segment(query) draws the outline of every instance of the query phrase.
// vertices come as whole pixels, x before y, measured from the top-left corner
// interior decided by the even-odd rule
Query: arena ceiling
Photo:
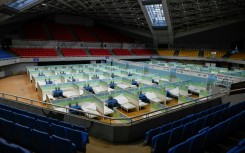
[[[15,14],[11,14],[11,17],[26,16],[32,14],[38,15],[39,14],[48,14],[53,13],[72,14],[92,18],[96,20],[119,25],[117,24],[123,25],[131,29],[136,29],[143,32],[150,32],[149,26],[143,11],[140,4],[138,0],[33,0],[36,1],[32,6],[22,9],[18,10]],[[168,6],[171,24],[174,33],[191,30],[196,28],[200,28],[205,27],[212,25],[225,23],[244,19],[245,13],[245,0],[166,0]],[[7,4],[17,0],[5,0],[5,3],[2,1],[0,4]],[[19,0],[22,1],[26,0]]]

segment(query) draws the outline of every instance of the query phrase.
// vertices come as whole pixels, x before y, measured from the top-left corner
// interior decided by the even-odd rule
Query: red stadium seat
[[[69,41],[75,41],[75,40],[72,35],[70,31],[69,31],[65,25],[61,24],[57,24],[53,23],[54,24],[48,24],[47,26],[49,30],[49,31],[52,35],[54,39],[54,40]]]
[[[67,48],[62,48],[61,51],[64,57],[65,56],[71,57],[82,56],[87,56],[86,52],[84,51],[86,50],[81,49]]]
[[[115,55],[125,56],[129,56],[132,55],[130,51],[126,49],[114,49],[112,50]]]
[[[98,56],[108,56],[112,55],[108,49],[90,49],[90,51],[91,55]]]
[[[147,49],[132,49],[131,51],[136,55],[140,56],[151,55],[156,55],[157,53],[155,51]]]
[[[12,48],[11,50],[16,54],[19,56],[24,57],[56,57],[57,55],[57,51],[56,53],[55,49],[49,48]]]

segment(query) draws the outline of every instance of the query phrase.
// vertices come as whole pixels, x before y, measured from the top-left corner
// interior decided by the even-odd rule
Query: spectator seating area
[[[233,54],[229,57],[230,59],[239,60],[245,60],[245,52],[238,52],[234,54]]]
[[[70,26],[72,30],[76,35],[79,39],[80,41],[89,42],[97,42],[97,41],[96,37],[92,34],[91,30],[87,27],[79,25],[74,25]]]
[[[160,56],[174,56],[175,50],[159,50],[157,51]]]
[[[242,140],[234,147],[227,152],[228,153],[240,153],[245,152],[245,139]]]
[[[151,55],[156,55],[158,54],[154,51],[149,49],[133,49],[130,51],[136,55],[140,56]]]
[[[17,55],[23,57],[53,57],[57,56],[57,51],[56,53],[55,49],[49,48],[12,48],[11,50]]]
[[[228,52],[226,51],[213,51],[205,50],[204,53],[204,57],[207,58],[214,58],[212,57],[217,58],[221,58]],[[214,55],[212,55],[212,52],[216,52],[216,54]]]
[[[62,48],[61,51],[63,55],[63,56],[70,57],[74,57],[77,56],[75,57],[80,56],[87,56],[87,55],[84,49],[74,48]]]
[[[24,39],[31,40],[49,40],[48,36],[45,32],[44,29],[43,25],[44,27],[43,23],[35,22],[27,24],[23,27]]]
[[[91,55],[98,56],[108,56],[112,55],[108,49],[91,49],[89,50],[91,54]]]
[[[24,152],[26,153],[33,152],[44,153],[50,152],[61,153],[73,153],[77,150],[78,151],[86,152],[86,144],[89,142],[87,130],[83,127],[78,126],[51,118],[46,117],[31,113],[26,111],[11,107],[6,105],[0,104],[0,137],[2,137],[0,140],[0,152],[3,153],[17,152],[20,153]]]
[[[112,49],[112,51],[115,55],[124,56],[131,56],[132,55],[130,51],[127,49]]]
[[[0,61],[2,59],[6,59],[14,57],[13,55],[6,51],[0,49]]]
[[[197,50],[181,50],[180,49],[179,54],[178,56],[183,57],[198,57],[198,55],[199,51]]]
[[[117,42],[117,41],[113,36],[111,32],[106,29],[104,29],[100,27],[93,27],[91,28],[93,32],[101,42]]]
[[[72,34],[68,29],[66,26],[66,25],[54,23],[49,23],[47,26],[49,31],[51,34],[54,40],[67,41],[75,41],[75,40],[72,35]]]
[[[245,101],[240,103],[229,107],[229,103],[220,105],[203,111],[196,114],[193,114],[173,122],[151,130],[146,133],[145,144],[151,144],[151,153],[162,153],[166,152],[173,153],[182,153],[184,149],[186,153],[193,153],[200,152],[211,147],[216,144],[226,136],[230,133],[236,132],[238,128],[244,129],[245,110]]]

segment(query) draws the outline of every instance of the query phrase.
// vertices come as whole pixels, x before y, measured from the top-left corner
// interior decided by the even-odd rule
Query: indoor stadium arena
[[[239,0],[0,0],[0,153],[245,153],[245,0]]]

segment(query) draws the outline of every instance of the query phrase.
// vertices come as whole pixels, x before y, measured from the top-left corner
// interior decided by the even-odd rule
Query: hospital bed
[[[129,110],[137,108],[136,107],[136,106],[130,103],[126,97],[122,95],[118,95],[120,96],[117,96],[113,99],[116,99],[121,106],[121,108],[125,109],[127,112],[127,114]]]

